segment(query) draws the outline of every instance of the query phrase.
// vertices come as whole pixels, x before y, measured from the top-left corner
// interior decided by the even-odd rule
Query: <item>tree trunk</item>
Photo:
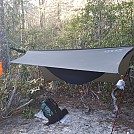
[[[43,28],[45,27],[45,10],[46,6],[45,8],[47,1],[48,0],[39,0],[40,12],[40,27]]]
[[[8,50],[7,52],[8,48],[6,44],[7,40],[6,39],[5,33],[4,20],[4,13],[3,0],[0,0],[0,51],[1,49],[0,54],[0,61],[2,61],[3,65],[2,65],[4,73],[5,72],[7,72],[8,66],[9,61],[7,60],[9,59],[8,56]]]
[[[21,6],[21,46],[25,45],[24,44],[24,32],[25,24],[24,11],[24,4],[23,0],[20,1],[21,3],[20,2]]]
[[[0,37],[1,40],[0,45],[2,41],[3,42],[2,38],[1,37],[2,36],[4,36],[4,13],[3,0],[0,0]]]

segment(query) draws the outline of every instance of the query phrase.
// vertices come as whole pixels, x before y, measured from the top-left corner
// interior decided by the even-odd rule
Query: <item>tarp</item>
[[[39,66],[43,73],[46,80],[63,80],[69,83],[76,84],[82,84],[86,83],[90,81],[99,81],[112,82],[116,82],[118,79],[120,74],[125,74],[128,68],[131,57],[134,55],[134,47],[115,47],[113,48],[107,48],[91,49],[87,49],[67,50],[55,50],[35,51],[27,51],[26,54],[19,58],[15,60],[11,61],[11,63],[23,64],[30,65],[34,65]]]

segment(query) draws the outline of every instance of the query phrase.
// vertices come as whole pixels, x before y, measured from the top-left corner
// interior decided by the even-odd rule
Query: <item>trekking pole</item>
[[[120,101],[120,102],[118,106],[118,110],[116,112],[115,120],[114,120],[111,134],[113,134],[113,129],[114,131],[115,124],[117,120],[118,115],[120,111],[120,107],[122,102],[125,91],[124,90],[121,92]]]
[[[118,115],[120,111],[120,107],[125,93],[125,87],[124,90],[122,90],[120,97],[120,101],[118,106],[118,110],[116,112],[115,120],[114,120],[111,134],[112,134],[115,126],[115,124],[117,120]],[[129,69],[128,69],[124,77],[124,79],[125,81],[129,73]]]

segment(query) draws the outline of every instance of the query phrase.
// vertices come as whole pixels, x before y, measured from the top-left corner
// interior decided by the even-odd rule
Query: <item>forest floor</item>
[[[86,101],[84,103],[85,105],[90,107],[91,108],[91,112],[90,113],[86,113],[88,110],[82,104],[79,97],[73,97],[57,96],[53,96],[53,99],[58,103],[60,108],[66,108],[69,112],[68,116],[64,123],[56,123],[49,126],[45,126],[46,121],[38,118],[29,119],[23,118],[23,117],[19,115],[10,117],[6,120],[2,121],[0,121],[0,134],[111,134],[114,118],[112,115],[112,110],[113,108],[111,103],[111,105],[102,103],[98,100],[93,100],[89,97],[85,98]],[[119,117],[117,118],[113,132],[113,134],[134,134],[134,105],[132,99],[131,101],[131,106],[129,102],[129,104],[125,101],[122,102],[121,109],[119,115]],[[41,110],[38,108],[33,112],[36,113]]]

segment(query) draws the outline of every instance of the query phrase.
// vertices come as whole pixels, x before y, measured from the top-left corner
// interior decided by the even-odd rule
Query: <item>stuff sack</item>
[[[52,116],[51,116],[49,120],[48,125],[51,124],[57,123],[56,122],[61,120],[63,117],[69,113],[67,109],[62,109],[64,110],[61,110]]]
[[[51,98],[47,98],[41,102],[41,108],[45,117],[49,119],[47,120],[49,120],[55,115],[58,113],[61,113],[61,110],[56,102]]]

